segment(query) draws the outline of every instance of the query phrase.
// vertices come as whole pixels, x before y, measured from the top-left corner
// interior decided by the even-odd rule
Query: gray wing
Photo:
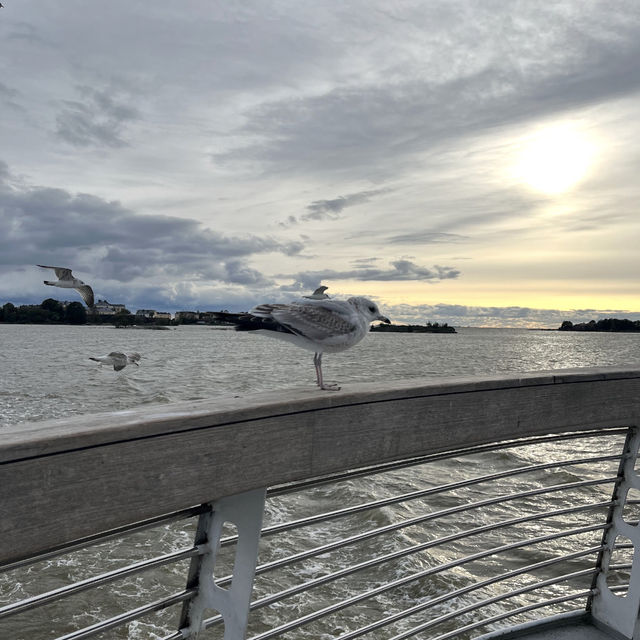
[[[112,359],[114,370],[118,371],[126,367],[127,363],[127,358],[125,354],[121,352],[112,352],[107,355]]]
[[[288,305],[260,305],[252,310],[252,314],[264,317],[270,317],[287,327],[296,334],[318,341],[326,340],[337,336],[350,334],[358,329],[357,315],[351,305],[344,301],[327,301],[312,303],[296,303]]]
[[[55,273],[59,280],[72,280],[73,278],[71,269],[52,266],[36,265],[43,268],[53,269]]]
[[[88,307],[92,308],[94,305],[94,294],[92,288],[88,285],[83,285],[79,287],[76,287],[76,289],[80,294]]]
[[[327,286],[321,286],[314,290],[314,291],[311,295],[307,296],[303,296],[304,298],[309,299],[313,299],[317,300],[326,299],[330,297],[324,293],[328,288]]]
[[[67,268],[55,267],[54,269],[55,273],[59,280],[73,280],[74,278],[72,274],[72,270]]]

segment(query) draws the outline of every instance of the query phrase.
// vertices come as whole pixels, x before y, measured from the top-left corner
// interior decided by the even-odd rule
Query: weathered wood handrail
[[[22,425],[0,431],[0,563],[9,562],[85,536],[249,490],[380,463],[467,446],[548,433],[640,424],[640,368],[594,368],[513,375],[350,385],[336,394],[300,389],[162,406],[147,406],[131,410]]]

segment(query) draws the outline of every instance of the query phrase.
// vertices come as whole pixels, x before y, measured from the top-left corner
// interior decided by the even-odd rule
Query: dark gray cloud
[[[332,199],[328,199],[313,201],[306,207],[307,213],[303,214],[298,218],[290,214],[285,221],[279,223],[281,227],[289,227],[301,222],[327,220],[340,220],[342,211],[346,208],[368,202],[377,195],[389,192],[389,189],[377,189],[375,190],[368,190],[339,197]]]
[[[388,191],[387,189],[379,189],[377,190],[370,190],[344,196],[329,200],[320,200],[312,202],[307,208],[308,213],[301,216],[302,220],[312,220],[335,219],[339,217],[341,212],[346,208],[367,202],[375,196]]]
[[[291,275],[281,275],[281,277],[292,278],[306,290],[315,286],[321,282],[325,284],[332,280],[345,280],[350,279],[362,281],[435,281],[456,278],[460,275],[459,271],[452,267],[434,265],[432,268],[422,267],[407,259],[401,259],[390,262],[391,268],[386,269],[363,266],[353,269],[340,271],[328,269],[329,270],[301,272]]]
[[[246,264],[246,260],[256,254],[275,252],[290,256],[299,253],[303,247],[302,242],[282,242],[274,238],[251,235],[227,235],[211,230],[195,220],[159,215],[138,215],[114,201],[110,202],[89,194],[72,194],[62,189],[10,185],[9,172],[5,163],[0,162],[0,265],[50,264],[67,265],[77,259],[85,264],[93,264],[94,277],[129,282],[135,279],[165,274],[169,277],[201,281],[217,280],[244,285],[265,285],[271,281]]]
[[[85,86],[76,87],[82,100],[63,100],[63,107],[56,117],[56,134],[66,142],[78,147],[103,146],[114,148],[122,147],[128,144],[124,138],[125,129],[127,124],[136,120],[140,117],[138,110],[115,96],[111,90],[98,90]]]

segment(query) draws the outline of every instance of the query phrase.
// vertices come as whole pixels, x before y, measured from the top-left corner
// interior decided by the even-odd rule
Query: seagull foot
[[[326,383],[328,384],[322,383],[324,384],[320,385],[321,390],[336,391],[340,390],[342,388],[338,385],[333,383]]]

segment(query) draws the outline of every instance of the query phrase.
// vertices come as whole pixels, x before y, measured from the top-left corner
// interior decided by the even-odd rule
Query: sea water
[[[314,389],[315,377],[311,353],[284,342],[259,336],[206,326],[182,326],[165,330],[117,329],[109,326],[29,325],[0,324],[0,427],[72,415],[123,409],[149,404],[165,403],[296,387]],[[337,381],[347,390],[350,382],[389,381],[421,377],[440,378],[445,376],[499,374],[584,366],[635,365],[640,362],[640,334],[624,334],[462,328],[455,334],[390,334],[372,333],[352,349],[341,353],[324,355],[323,367],[326,381]],[[103,355],[112,351],[137,352],[143,355],[139,368],[131,364],[119,372],[89,360],[90,356]]]
[[[0,439],[3,428],[46,419],[142,406],[290,388],[313,389],[316,382],[311,353],[272,339],[208,326],[184,326],[162,330],[122,329],[88,326],[0,325]],[[357,382],[499,374],[584,366],[617,365],[637,366],[640,361],[640,334],[616,334],[461,328],[457,334],[370,334],[363,342],[347,352],[324,356],[325,380],[339,382],[345,389]],[[193,530],[177,524],[150,535],[146,532],[11,573],[0,580],[0,605],[133,561],[191,546]],[[160,578],[141,576],[81,595],[8,620],[11,640],[44,640],[114,614],[117,600],[148,601],[184,588],[186,564],[165,569]],[[353,482],[289,500],[272,500],[265,517],[271,523],[312,512],[320,501],[325,509],[375,500],[391,489],[374,482]],[[481,455],[455,469],[457,476],[489,473],[523,464],[521,451],[516,458],[505,452]],[[162,638],[175,622],[175,618],[144,621],[99,636],[103,638]],[[357,516],[353,523],[354,531],[379,526],[399,517],[412,517],[417,506],[407,503],[377,514]],[[139,368],[132,364],[119,372],[88,359],[115,350],[142,354]],[[420,483],[446,483],[456,461],[421,471]],[[390,478],[394,492],[410,491],[416,478],[405,471]],[[427,559],[408,559],[395,569],[399,573],[422,568],[420,562],[439,560],[442,551],[434,550]],[[289,638],[331,637],[337,628],[312,628],[285,636]],[[279,622],[280,613],[265,612],[255,632]],[[419,530],[403,532],[392,543],[415,543],[422,535]],[[318,527],[312,535],[314,547],[331,535],[330,527]],[[361,623],[384,614],[373,606],[360,609]],[[285,588],[294,577],[286,573],[275,577],[273,587]],[[436,582],[424,588],[438,592],[452,587],[443,576],[443,585]],[[297,570],[314,575],[316,559]],[[392,597],[412,601],[412,589]],[[360,550],[346,550],[357,563]],[[522,535],[536,535],[534,527],[523,530]],[[550,447],[548,455],[560,455],[557,447]],[[270,585],[256,585],[257,594]],[[303,604],[292,614],[306,612]],[[550,508],[559,507],[552,496]],[[273,550],[276,555],[289,549]]]

